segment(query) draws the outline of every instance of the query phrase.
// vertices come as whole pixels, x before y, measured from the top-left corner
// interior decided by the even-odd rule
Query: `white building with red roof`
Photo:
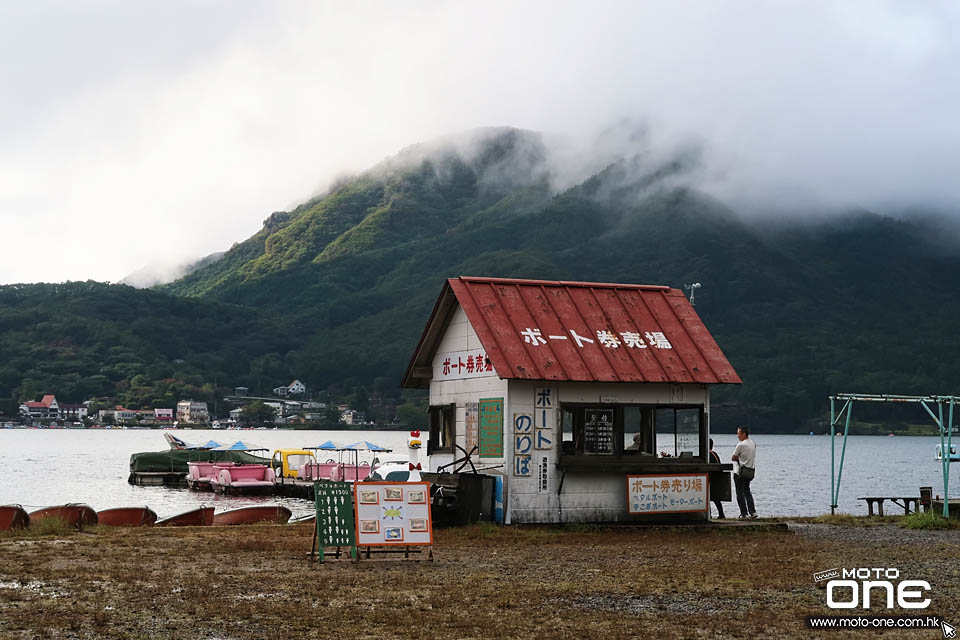
[[[430,424],[428,451],[431,470],[449,470],[469,452],[474,463],[502,481],[505,523],[709,519],[709,479],[725,479],[727,487],[715,486],[715,494],[729,498],[729,465],[711,464],[708,459],[710,384],[741,384],[741,380],[681,291],[665,286],[462,277],[446,281],[403,378],[403,387],[430,389]]]
[[[60,416],[60,407],[54,394],[48,394],[43,396],[40,402],[29,401],[21,404],[19,409],[20,413],[26,417],[36,419],[58,419]]]

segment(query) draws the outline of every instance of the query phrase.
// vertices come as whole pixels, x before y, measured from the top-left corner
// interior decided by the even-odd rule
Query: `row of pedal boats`
[[[287,523],[292,515],[289,509],[281,505],[254,505],[216,513],[214,507],[202,506],[159,521],[155,512],[148,507],[123,507],[97,511],[85,504],[73,503],[48,507],[28,512],[20,505],[0,505],[0,530],[24,529],[42,520],[56,518],[61,520],[68,526],[80,528],[95,525],[136,527],[141,526],[214,526],[265,523]]]

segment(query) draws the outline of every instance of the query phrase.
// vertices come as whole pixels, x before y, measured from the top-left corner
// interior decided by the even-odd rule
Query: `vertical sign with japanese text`
[[[541,456],[539,460],[538,471],[538,493],[548,493],[549,489],[549,461],[547,456]]]
[[[481,458],[498,458],[503,457],[503,398],[489,398],[479,400],[479,454]]]
[[[554,407],[551,387],[543,387],[535,388],[534,401],[535,406],[534,413],[534,447],[538,450],[547,450],[552,449],[554,420]]]
[[[478,421],[479,407],[478,403],[468,403],[465,403],[465,415],[466,449],[467,453],[472,454],[474,446],[479,447],[478,436]]]
[[[534,438],[533,419],[530,414],[522,413],[514,413],[513,418],[514,458],[513,476],[527,477],[532,475],[531,463],[534,446]]]

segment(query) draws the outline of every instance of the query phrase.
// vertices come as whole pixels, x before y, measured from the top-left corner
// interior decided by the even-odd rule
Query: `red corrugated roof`
[[[55,399],[55,395],[51,394],[47,394],[42,397],[41,403],[48,407],[52,404]]]
[[[454,297],[466,314],[500,378],[563,381],[715,383],[742,383],[739,377],[681,291],[664,286],[462,277],[448,280],[403,380],[405,386],[423,386],[423,374],[456,307],[447,298]]]

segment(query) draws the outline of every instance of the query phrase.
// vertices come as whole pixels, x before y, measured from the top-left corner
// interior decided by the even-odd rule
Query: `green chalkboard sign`
[[[503,457],[503,398],[479,399],[479,454],[481,458],[498,458]]]
[[[317,481],[314,483],[316,512],[316,527],[318,546],[322,558],[322,548],[327,547],[346,547],[355,545],[355,535],[353,493],[353,484],[348,482]]]

